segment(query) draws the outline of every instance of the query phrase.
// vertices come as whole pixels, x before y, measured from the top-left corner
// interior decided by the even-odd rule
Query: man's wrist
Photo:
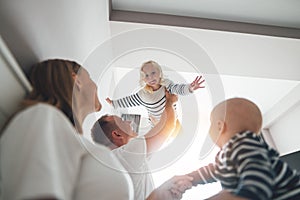
[[[165,107],[172,107],[173,109],[173,106],[175,103],[176,102],[168,101],[167,99]]]
[[[158,196],[160,196],[156,193],[158,192],[156,188],[155,190],[152,191],[150,195],[145,199],[148,200],[155,200],[159,199]]]

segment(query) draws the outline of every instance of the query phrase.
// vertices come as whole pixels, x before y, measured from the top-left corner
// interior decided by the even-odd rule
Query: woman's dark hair
[[[26,108],[30,106],[34,105],[38,103],[46,103],[54,106],[61,110],[75,127],[75,116],[73,116],[72,107],[72,101],[74,82],[74,77],[78,72],[81,66],[77,63],[73,61],[66,60],[60,59],[50,59],[45,61],[40,62],[32,66],[29,75],[29,80],[32,86],[32,89],[21,102],[21,103],[16,112],[9,117],[2,127],[0,135],[2,134],[9,123],[17,113]]]

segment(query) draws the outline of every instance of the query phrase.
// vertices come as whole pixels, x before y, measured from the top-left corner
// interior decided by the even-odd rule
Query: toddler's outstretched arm
[[[197,76],[194,81],[190,84],[189,88],[190,92],[194,92],[193,91],[198,89],[201,88],[205,88],[205,86],[200,84],[203,84],[205,81],[205,79],[201,80],[202,78],[202,76]]]
[[[118,108],[127,108],[137,106],[143,105],[143,101],[141,101],[141,98],[138,91],[137,93],[131,94],[133,95],[126,96],[122,98],[116,99],[111,99],[108,97],[106,98],[106,102],[113,106],[113,108],[117,109]]]
[[[108,97],[105,99],[108,104],[112,105],[112,100]]]

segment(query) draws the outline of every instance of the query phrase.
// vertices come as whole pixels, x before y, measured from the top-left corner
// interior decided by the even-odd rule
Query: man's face
[[[133,131],[132,122],[132,121],[123,120],[123,119],[117,116],[114,116],[114,118],[117,128],[127,135],[130,138],[138,136],[136,135],[138,134]]]

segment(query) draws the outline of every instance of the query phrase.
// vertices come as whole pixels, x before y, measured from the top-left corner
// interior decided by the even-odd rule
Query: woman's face
[[[83,68],[81,68],[78,73],[77,76],[76,80],[79,85],[79,94],[78,98],[81,98],[82,102],[87,106],[88,105],[94,105],[94,107],[89,112],[96,112],[101,110],[102,106],[98,98],[97,91],[97,86],[93,80],[90,77],[89,73]]]
[[[160,86],[161,75],[160,77],[160,71],[150,63],[147,64],[146,63],[142,69],[145,75],[144,79],[143,79],[146,84],[150,86],[154,89],[158,89],[156,88]]]

